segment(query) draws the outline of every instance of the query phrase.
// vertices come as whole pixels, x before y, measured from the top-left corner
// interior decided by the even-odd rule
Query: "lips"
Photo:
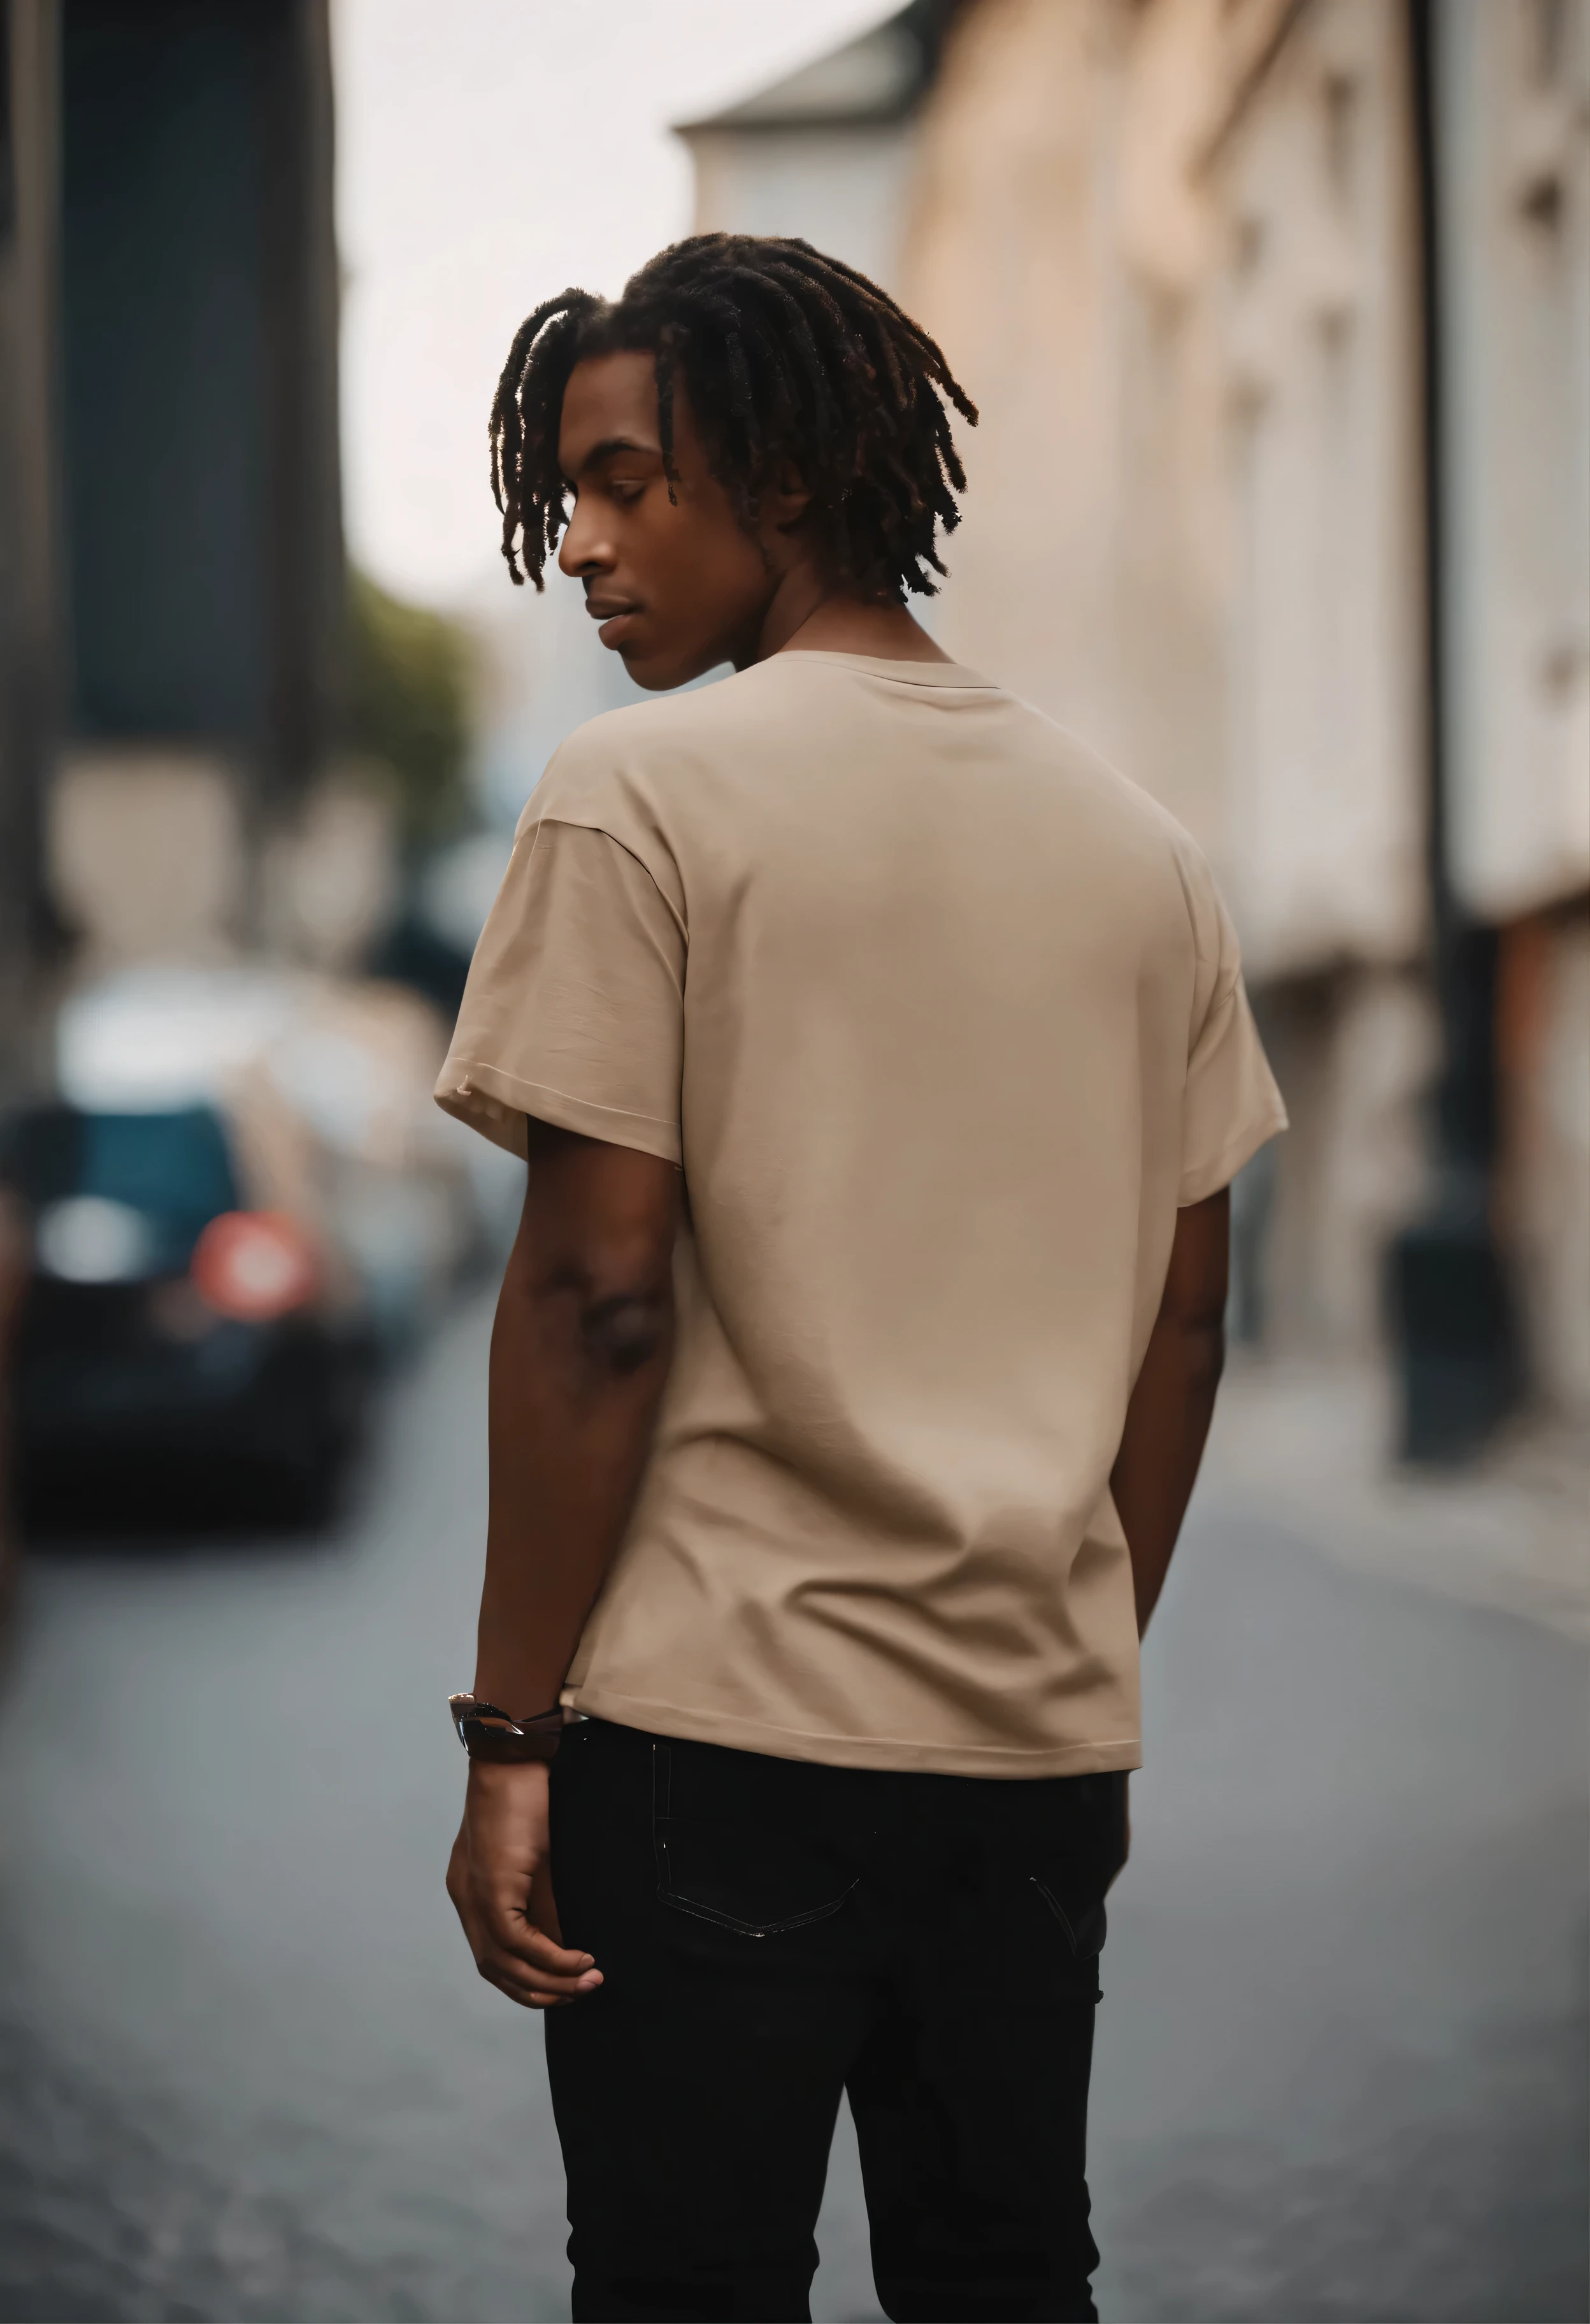
[[[601,625],[598,633],[600,641],[604,647],[616,648],[622,644],[640,610],[633,602],[593,593],[586,597],[585,605],[586,613]]]

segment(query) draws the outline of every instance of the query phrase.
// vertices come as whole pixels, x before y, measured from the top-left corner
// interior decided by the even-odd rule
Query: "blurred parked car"
[[[325,1505],[354,1434],[369,1344],[360,1317],[309,1232],[286,1213],[253,1206],[221,1115],[208,1104],[146,1111],[92,1111],[52,1102],[25,1111],[11,1124],[5,1171],[32,1215],[33,1266],[17,1347],[16,1422],[26,1503],[79,1503],[104,1486],[130,1488],[133,1469],[196,1462],[265,1499],[273,1513],[312,1515]]]
[[[446,1035],[435,1013],[411,993],[271,969],[127,971],[71,996],[58,1019],[54,1096],[14,1116],[5,1131],[0,1172],[23,1199],[33,1255],[16,1360],[16,1426],[27,1505],[44,1513],[138,1488],[151,1466],[243,1507],[307,1517],[326,1508],[353,1443],[374,1358],[417,1333],[483,1242],[501,1236],[501,1194],[472,1175],[473,1145],[429,1103]]]

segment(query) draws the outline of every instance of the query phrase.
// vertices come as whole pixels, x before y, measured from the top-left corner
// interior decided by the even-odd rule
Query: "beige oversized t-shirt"
[[[1219,1189],[1286,1119],[1250,1019],[1233,930],[1199,853],[1167,813],[1040,715],[966,668],[789,651],[710,687],[602,715],[570,737],[535,790],[473,962],[438,1102],[521,1155],[525,1114],[682,1165],[691,1223],[679,1246],[677,1351],[639,1504],[567,1677],[565,1704],[635,1728],[830,1764],[1020,1777],[1139,1764],[1137,1645],[1128,1554],[1107,1488],[1129,1394],[1158,1307],[1178,1209]]]

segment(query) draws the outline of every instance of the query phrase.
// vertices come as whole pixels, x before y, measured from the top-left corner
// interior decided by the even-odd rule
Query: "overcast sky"
[[[337,216],[345,281],[342,381],[345,517],[351,555],[389,587],[427,603],[458,603],[495,569],[497,530],[487,480],[486,420],[498,372],[516,326],[532,306],[572,282],[611,295],[640,261],[691,227],[690,162],[666,124],[710,111],[894,14],[893,0],[333,0],[337,111]]]

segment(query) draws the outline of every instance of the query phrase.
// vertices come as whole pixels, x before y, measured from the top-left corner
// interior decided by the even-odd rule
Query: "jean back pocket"
[[[1112,1772],[1056,1779],[1051,1789],[1055,1809],[1029,1875],[1030,1885],[1062,1930],[1072,1956],[1080,1961],[1098,1958],[1107,1932],[1105,1894],[1125,1861],[1126,1850],[1126,1777]]]
[[[763,1760],[713,1746],[653,1744],[653,1833],[658,1897],[666,1904],[739,1934],[759,1939],[807,1927],[839,1913],[860,1877],[838,1847],[815,1826],[810,1809],[822,1795],[803,1763]],[[799,1812],[803,1793],[808,1812]]]

